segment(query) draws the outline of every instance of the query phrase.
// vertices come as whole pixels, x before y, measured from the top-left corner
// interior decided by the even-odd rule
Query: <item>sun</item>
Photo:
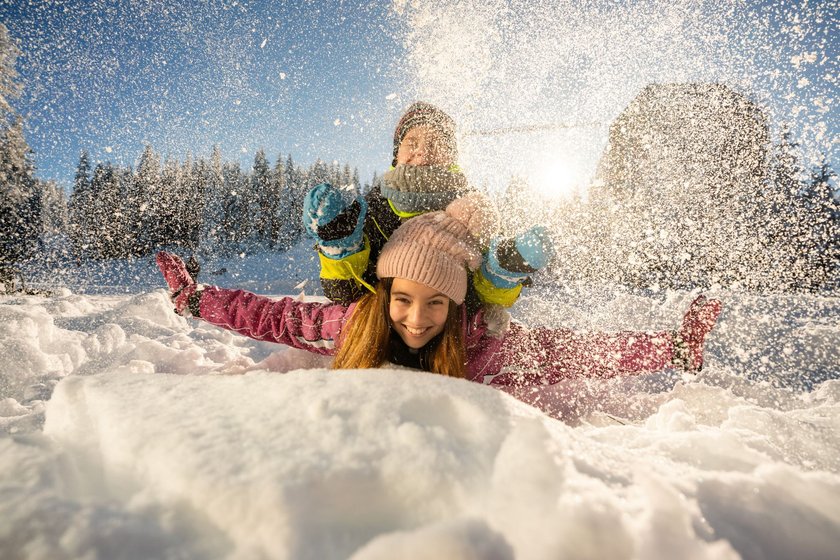
[[[543,160],[535,165],[527,175],[527,181],[534,192],[545,199],[572,198],[580,189],[582,182],[580,171],[559,157],[551,157]]]

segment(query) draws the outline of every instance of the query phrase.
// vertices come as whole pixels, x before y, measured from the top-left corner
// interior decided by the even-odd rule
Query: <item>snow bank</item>
[[[536,417],[538,413],[494,390],[465,382],[444,380],[408,371],[331,373],[322,370],[292,373],[284,376],[265,374],[230,377],[119,375],[69,378],[59,385],[49,405],[45,432],[80,459],[85,478],[78,485],[100,484],[114,498],[129,501],[139,492],[147,499],[193,512],[226,536],[233,556],[245,558],[344,558],[377,535],[451,519],[483,507],[474,500],[489,482],[495,457],[515,417]],[[455,532],[475,532],[475,526],[469,525]]]
[[[61,450],[62,468],[53,470],[50,499],[76,509],[93,508],[110,521],[114,535],[131,532],[121,558],[143,558],[153,546],[168,554],[185,552],[203,558],[524,558],[739,558],[828,558],[840,544],[840,481],[832,441],[837,429],[839,381],[828,382],[806,415],[812,429],[766,437],[768,424],[791,427],[803,421],[750,404],[699,383],[682,387],[642,424],[570,427],[492,388],[418,372],[381,370],[342,372],[309,370],[280,375],[260,371],[242,376],[187,376],[124,373],[65,378],[48,403],[45,433]],[[113,544],[94,521],[52,515],[42,520],[46,535],[73,533],[75,541],[100,554]],[[22,526],[27,519],[13,513],[12,526]],[[52,558],[75,557],[52,549]]]
[[[709,342],[707,368],[697,377],[672,372],[617,380],[573,380],[512,396],[480,385],[409,371],[332,372],[322,357],[244,338],[173,314],[165,291],[130,295],[85,295],[63,290],[51,298],[6,296],[0,303],[0,557],[18,559],[145,558],[363,558],[543,559],[548,558],[832,558],[840,546],[840,395],[838,298],[720,294],[726,308]],[[660,328],[675,324],[693,294],[668,292],[657,299],[615,292],[577,297],[559,290],[520,301],[518,316],[581,329]],[[557,420],[522,402],[532,402],[564,420]]]

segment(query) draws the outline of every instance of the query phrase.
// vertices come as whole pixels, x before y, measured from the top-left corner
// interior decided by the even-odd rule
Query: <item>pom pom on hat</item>
[[[478,192],[474,192],[454,200],[447,206],[446,211],[452,217],[463,223],[472,236],[476,239],[481,246],[486,246],[498,233],[500,218],[498,213],[491,201],[484,195]]]

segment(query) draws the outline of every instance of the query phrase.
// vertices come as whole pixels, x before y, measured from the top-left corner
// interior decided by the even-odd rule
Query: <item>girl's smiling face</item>
[[[436,290],[427,286],[410,280],[399,278],[394,278],[390,293],[389,314],[393,328],[399,335],[408,347],[415,349],[421,348],[443,331],[448,315],[450,299]]]

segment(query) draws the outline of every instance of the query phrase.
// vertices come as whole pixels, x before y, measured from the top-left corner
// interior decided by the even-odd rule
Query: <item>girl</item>
[[[469,314],[463,304],[468,284],[468,270],[475,270],[481,262],[481,252],[467,225],[476,222],[475,208],[455,201],[444,211],[426,213],[402,224],[383,247],[377,266],[378,283],[374,292],[347,306],[335,303],[301,302],[288,298],[274,300],[244,291],[196,285],[179,257],[161,251],[156,260],[169,287],[177,314],[189,313],[210,323],[259,340],[272,341],[317,353],[335,356],[333,369],[374,368],[390,363],[494,385],[513,386],[554,383],[565,377],[583,375],[604,377],[656,371],[675,365],[692,372],[701,369],[704,338],[714,325],[720,310],[720,302],[700,297],[692,303],[678,332],[586,334],[560,329],[529,329],[509,322],[507,313],[499,306],[484,306]]]

